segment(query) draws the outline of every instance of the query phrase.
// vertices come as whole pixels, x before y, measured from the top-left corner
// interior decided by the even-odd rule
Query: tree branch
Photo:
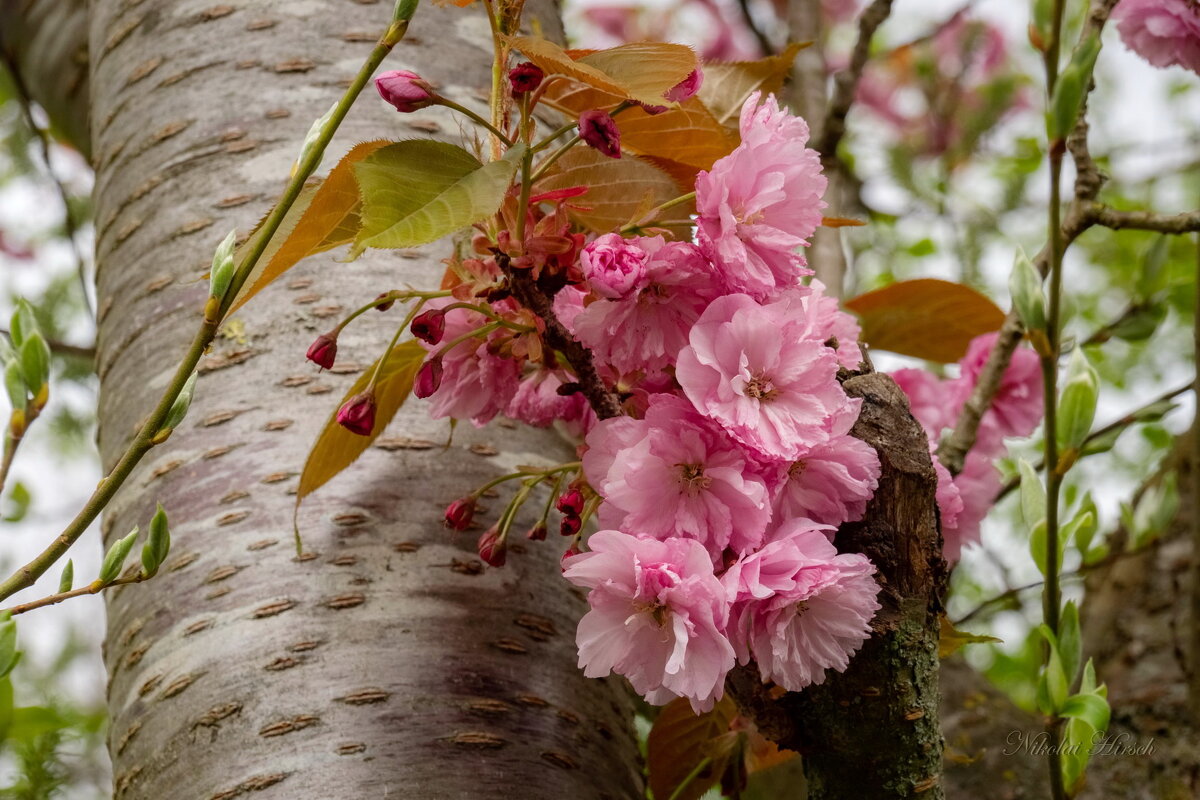
[[[849,65],[836,75],[834,92],[817,149],[821,156],[822,163],[826,170],[832,169],[837,159],[837,149],[845,133],[847,115],[854,100],[858,84],[869,56],[871,42],[877,29],[890,15],[893,0],[874,0],[871,5],[862,12],[858,21],[858,38],[853,50]]]

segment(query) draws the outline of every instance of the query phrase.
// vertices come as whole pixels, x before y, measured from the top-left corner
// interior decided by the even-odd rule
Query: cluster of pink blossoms
[[[1200,3],[1195,0],[1121,0],[1112,14],[1123,41],[1129,48],[1156,67],[1163,68],[1178,65],[1200,74]]]
[[[975,338],[960,363],[960,376],[944,380],[922,369],[903,369],[889,373],[909,398],[911,411],[926,431],[938,480],[937,496],[944,539],[944,555],[949,562],[957,562],[964,546],[979,541],[981,523],[1002,488],[1001,477],[993,462],[1005,453],[1004,437],[1028,437],[1041,421],[1043,410],[1043,389],[1039,358],[1031,349],[1021,348],[1016,351],[1003,377],[999,391],[981,421],[976,440],[958,476],[953,476],[939,463],[935,452],[945,431],[953,428],[964,405],[976,384],[998,335],[993,333]]]

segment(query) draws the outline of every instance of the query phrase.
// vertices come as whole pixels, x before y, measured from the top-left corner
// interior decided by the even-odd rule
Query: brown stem
[[[135,575],[124,578],[119,578],[107,583],[96,581],[89,585],[68,591],[47,596],[34,601],[16,605],[4,610],[11,615],[17,615],[41,608],[57,604],[75,597],[98,594],[104,590],[113,587],[140,583],[152,576],[139,572]]]
[[[849,65],[836,75],[834,92],[817,149],[821,156],[823,166],[829,170],[837,159],[836,153],[840,142],[845,133],[847,115],[854,100],[858,84],[870,53],[871,42],[877,29],[890,15],[893,0],[875,0],[861,14],[858,21],[858,37],[852,53]]]
[[[558,319],[553,309],[551,298],[541,289],[528,271],[511,267],[509,255],[495,250],[497,262],[508,281],[514,297],[545,323],[545,330],[542,335],[547,344],[564,355],[573,368],[585,396],[600,420],[622,415],[620,402],[616,395],[610,391],[598,374],[590,351],[578,342]]]
[[[1192,432],[1192,456],[1190,465],[1192,482],[1191,532],[1192,536],[1191,591],[1191,615],[1188,635],[1190,642],[1190,670],[1185,668],[1188,684],[1188,699],[1193,715],[1200,718],[1200,425],[1194,420]],[[1197,263],[1196,286],[1197,309],[1194,321],[1194,362],[1200,366],[1200,235],[1197,239]],[[1196,397],[1200,399],[1200,371],[1195,378]]]

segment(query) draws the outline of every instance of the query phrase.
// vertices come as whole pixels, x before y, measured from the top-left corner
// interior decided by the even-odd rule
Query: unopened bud
[[[382,312],[385,312],[392,308],[396,301],[394,297],[393,297],[385,302],[379,303],[375,306],[375,310]],[[375,300],[381,300],[390,296],[391,292],[382,292]]]
[[[236,236],[236,229],[230,231],[217,247],[214,253],[210,274],[210,296],[219,300],[223,299],[233,278],[235,270],[234,255]]]
[[[558,511],[569,516],[580,516],[583,510],[584,504],[584,497],[582,492],[578,487],[573,487],[559,496],[556,502],[556,507]]]
[[[581,517],[572,515],[563,516],[560,526],[560,534],[563,536],[574,536],[579,533],[582,527],[582,521]]]
[[[494,567],[499,567],[504,565],[506,561],[507,549],[506,542],[501,538],[497,527],[493,526],[483,533],[478,541],[477,548],[480,559]]]
[[[1045,298],[1042,286],[1042,278],[1023,250],[1018,249],[1013,270],[1010,277],[1009,286],[1014,306],[1027,330],[1034,331],[1044,331],[1046,327]]]
[[[1080,448],[1086,439],[1093,422],[1098,400],[1099,385],[1097,372],[1089,363],[1081,348],[1077,347],[1070,358],[1058,408],[1058,444],[1063,451]]]
[[[698,67],[679,83],[666,92],[664,96],[667,100],[679,103],[683,102],[696,94],[703,84],[703,73]]]
[[[337,414],[337,423],[353,433],[363,436],[369,436],[373,432],[376,412],[376,402],[373,392],[369,390],[352,397],[340,408]]]
[[[414,394],[419,398],[428,398],[437,391],[440,386],[444,370],[441,358],[435,356],[427,361],[421,366],[414,384]]]
[[[561,568],[564,570],[569,566],[568,561],[572,557],[580,554],[581,552],[577,544],[573,543],[563,554],[560,564]]]
[[[515,66],[510,70],[508,75],[513,96],[519,96],[530,93],[538,88],[544,78],[544,72],[540,67],[530,62],[525,62]]]
[[[431,309],[420,314],[411,322],[410,330],[415,337],[431,345],[439,344],[443,337],[446,325],[445,312],[439,309]]]
[[[579,136],[587,144],[610,158],[621,158],[620,133],[614,120],[609,114],[601,110],[594,109],[583,112],[578,119]]]
[[[406,70],[394,70],[381,73],[375,80],[376,89],[381,97],[398,111],[405,113],[411,113],[435,104],[436,96],[431,85],[417,74]]]
[[[472,522],[476,509],[476,498],[469,496],[454,501],[446,508],[444,519],[446,527],[459,531],[466,530]]]
[[[306,358],[324,369],[331,369],[334,365],[337,353],[337,339],[335,334],[327,333],[319,336],[313,343],[307,351]]]
[[[542,541],[547,538],[548,528],[544,521],[540,521],[533,526],[527,534],[526,539],[533,541]]]

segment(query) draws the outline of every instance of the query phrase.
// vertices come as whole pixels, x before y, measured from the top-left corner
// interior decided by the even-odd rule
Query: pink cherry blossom
[[[660,394],[652,399],[644,420],[616,418],[599,422],[586,439],[590,448],[583,458],[585,476],[604,499],[601,521],[606,526],[618,526],[621,530],[662,539],[681,535],[703,543],[714,561],[719,561],[727,546],[742,554],[759,545],[771,515],[766,484],[758,474],[747,453],[718,426],[697,413],[684,399]]]
[[[1000,446],[998,439],[1005,436],[1028,437],[1041,421],[1043,410],[1043,389],[1040,359],[1030,348],[1020,347],[1015,352],[989,409],[983,418],[978,441],[994,451]],[[955,419],[977,382],[989,355],[998,337],[998,333],[990,333],[973,339],[964,358],[959,362],[961,370],[960,378],[953,384],[956,391],[954,410]]]
[[[547,427],[560,420],[569,424],[582,424],[587,428],[594,422],[595,416],[583,395],[579,393],[563,396],[558,394],[558,389],[566,382],[563,374],[555,370],[537,369],[523,377],[504,411],[509,418],[520,421],[535,427]]]
[[[793,692],[824,680],[826,670],[844,671],[854,653],[870,635],[870,621],[880,606],[876,599],[879,587],[872,576],[876,567],[862,554],[838,554],[824,531],[807,520],[794,520],[774,535],[772,542],[790,542],[769,553],[764,546],[762,559],[773,562],[757,566],[757,575],[770,575],[770,581],[740,579],[742,600],[732,610],[728,632],[742,664],[754,657],[764,682],[772,681]],[[797,564],[790,586],[780,575],[783,566]],[[768,597],[758,597],[770,590]]]
[[[697,232],[702,248],[714,261],[731,289],[761,296],[777,287],[795,286],[802,276],[812,274],[799,250],[820,224],[825,203],[820,199],[827,185],[817,152],[805,146],[809,135],[808,124],[780,109],[772,94],[760,105],[757,91],[743,105],[740,121],[742,142],[734,151],[697,176]]]
[[[452,348],[443,355],[441,380],[437,388],[429,397],[431,405],[430,413],[433,418],[469,419],[477,426],[484,425],[504,409],[517,391],[520,368],[514,360],[500,357],[489,352],[486,341],[473,339]],[[466,309],[454,309],[445,314],[445,329],[443,341],[447,343],[462,335],[486,325],[489,321],[483,314]],[[456,301],[452,298],[438,298],[427,303],[427,308],[442,308]],[[445,345],[431,345],[421,342],[428,351],[435,352]]]
[[[972,450],[966,458],[962,472],[954,478],[953,483],[960,499],[961,509],[948,524],[943,521],[944,557],[951,563],[958,562],[963,546],[980,542],[981,523],[993,505],[1002,487],[1001,475],[992,462],[992,456],[978,450]]]
[[[595,292],[601,296],[612,299],[624,298],[640,288],[646,273],[645,265],[649,254],[633,239],[627,240],[613,232],[599,237],[586,246],[579,257],[584,277]]]
[[[861,330],[857,320],[851,315],[841,310],[837,298],[825,294],[826,288],[820,280],[813,279],[810,284],[811,294],[806,302],[815,307],[815,329],[820,337],[836,352],[839,364],[845,369],[856,370],[864,358],[858,344]]]
[[[731,603],[766,599],[777,593],[789,592],[795,589],[799,577],[810,587],[829,585],[837,580],[838,570],[836,566],[812,557],[801,547],[805,539],[797,534],[802,531],[816,531],[831,540],[836,530],[831,526],[823,525],[804,519],[791,520],[783,529],[786,535],[775,535],[758,550],[743,556],[733,563],[721,576]],[[801,576],[801,568],[815,566],[825,568],[809,570]]]
[[[833,526],[861,519],[878,485],[880,466],[878,455],[870,445],[843,432],[836,434],[826,442],[813,446],[798,460],[783,467],[773,493],[773,503],[776,519],[783,520],[802,517]]]
[[[656,702],[665,702],[670,695],[687,697],[697,712],[708,710],[723,696],[725,675],[734,663],[734,650],[723,632],[729,615],[724,588],[713,572],[711,561],[703,546],[695,540],[678,538],[659,540],[605,529],[588,538],[589,551],[564,559],[564,577],[576,585],[590,589],[588,596],[589,610],[576,629],[580,665],[587,677],[603,677],[614,671],[625,676],[636,691]]]
[[[680,242],[664,243],[662,237],[643,238],[638,245],[650,255],[644,266],[644,280],[640,291],[619,300],[602,300],[594,302],[572,317],[570,327],[582,343],[589,347],[600,361],[611,365],[621,374],[637,371],[649,372],[665,367],[687,343],[688,332],[706,306],[721,292],[714,269],[693,244]]]
[[[954,395],[957,390],[946,382],[924,369],[906,368],[888,373],[908,398],[911,412],[916,420],[922,425],[931,441],[936,446],[944,429],[954,425],[957,417],[956,403],[960,402]]]
[[[1200,8],[1194,0],[1121,0],[1112,15],[1125,45],[1153,65],[1160,68],[1178,65],[1200,74]]]
[[[850,402],[836,380],[837,360],[835,353],[813,336],[812,326],[801,297],[789,296],[763,306],[746,294],[734,294],[719,298],[706,309],[690,332],[689,344],[677,357],[676,378],[697,410],[721,423],[738,441],[769,458],[795,461],[813,446],[831,438],[826,421]]]

